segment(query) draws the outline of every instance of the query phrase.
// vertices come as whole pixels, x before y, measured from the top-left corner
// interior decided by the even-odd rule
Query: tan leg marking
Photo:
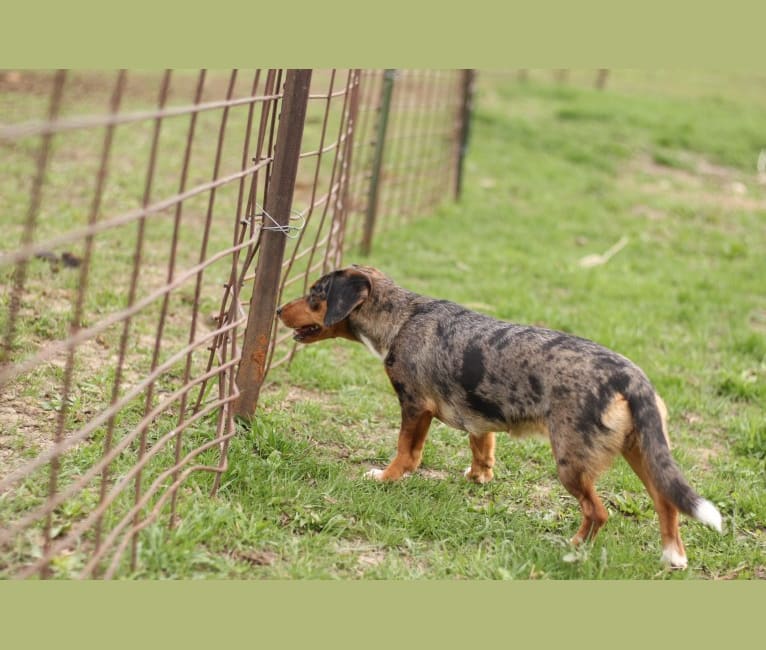
[[[471,481],[481,484],[491,481],[493,477],[493,467],[495,463],[495,434],[491,432],[483,435],[478,435],[469,434],[469,440],[473,458],[471,466],[464,472],[464,476]]]
[[[424,445],[433,415],[428,412],[423,412],[414,417],[403,420],[399,435],[396,456],[385,470],[371,470],[367,473],[368,477],[383,481],[395,481],[416,470],[421,463]]]
[[[583,517],[580,528],[571,540],[572,544],[577,545],[594,538],[600,529],[606,522],[608,518],[608,514],[595,490],[593,482],[583,477],[575,484],[564,485],[579,501]]]

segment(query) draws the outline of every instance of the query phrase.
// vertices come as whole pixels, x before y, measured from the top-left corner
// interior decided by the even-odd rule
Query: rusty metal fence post
[[[260,243],[261,249],[256,270],[242,352],[242,359],[237,372],[236,383],[240,393],[234,409],[235,414],[246,419],[252,419],[264,377],[272,329],[286,241],[286,229],[289,223],[309,94],[312,70],[288,70],[286,77],[270,181],[264,208]]]
[[[459,124],[458,155],[457,154],[455,181],[455,200],[459,201],[462,193],[462,189],[464,162],[469,139],[475,75],[475,70],[471,69],[467,69],[463,71],[462,80],[462,99],[460,107]]]
[[[362,254],[366,256],[370,253],[378,203],[378,195],[386,134],[396,71],[392,69],[386,69],[384,75],[381,94],[374,156],[372,164],[371,176],[368,200],[361,247]]]

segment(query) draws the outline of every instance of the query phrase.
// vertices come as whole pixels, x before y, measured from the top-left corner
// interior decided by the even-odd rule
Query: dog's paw
[[[381,481],[384,472],[385,471],[377,468],[372,468],[366,472],[363,476],[367,479],[373,479],[371,480]]]
[[[687,557],[683,554],[679,553],[676,549],[668,547],[664,549],[661,558],[662,563],[666,565],[668,568],[682,570],[687,568],[688,564]]]
[[[491,469],[483,473],[476,473],[472,472],[472,467],[468,467],[463,473],[464,477],[468,480],[479,484],[483,484],[487,483],[493,479],[493,473]]]

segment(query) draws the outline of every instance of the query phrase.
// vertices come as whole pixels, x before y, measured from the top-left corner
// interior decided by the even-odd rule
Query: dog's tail
[[[700,496],[688,483],[671,455],[665,425],[664,406],[648,382],[642,382],[634,390],[630,390],[627,399],[638,434],[641,452],[650,477],[659,492],[682,512],[722,533],[722,516],[716,507],[709,501]]]

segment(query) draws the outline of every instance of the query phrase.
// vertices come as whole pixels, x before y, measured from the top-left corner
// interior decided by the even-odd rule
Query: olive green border
[[[404,648],[481,647],[497,641],[508,647],[632,647],[747,647],[762,637],[761,622],[766,585],[762,582],[720,583],[683,581],[661,582],[471,582],[451,581],[390,582],[272,581],[266,582],[170,581],[149,583],[134,582],[4,583],[0,589],[2,595],[3,645],[10,648],[95,647],[155,648],[322,647]]]
[[[447,3],[390,0],[378,4],[329,0],[300,3],[182,3],[175,0],[113,3],[101,1],[28,2],[5,6],[0,24],[0,67],[134,68],[251,66],[470,67],[601,67],[758,69],[763,63],[763,30],[765,10],[756,3],[644,2],[471,2],[445,9]],[[499,642],[506,646],[668,647],[745,646],[760,637],[766,582],[715,583],[698,581],[501,583],[497,582],[207,582],[118,582],[0,583],[0,639],[7,648],[112,647],[285,647],[470,647]]]
[[[7,67],[139,67],[304,66],[415,67],[675,67],[762,68],[764,2],[732,0],[722,3],[707,3],[689,0],[628,2],[616,0],[528,0],[509,2],[482,0],[452,4],[430,0],[387,0],[383,3],[332,0],[293,2],[248,2],[225,0],[198,4],[176,0],[133,0],[128,3],[112,3],[101,0],[31,1],[7,3],[0,26],[0,65]]]

